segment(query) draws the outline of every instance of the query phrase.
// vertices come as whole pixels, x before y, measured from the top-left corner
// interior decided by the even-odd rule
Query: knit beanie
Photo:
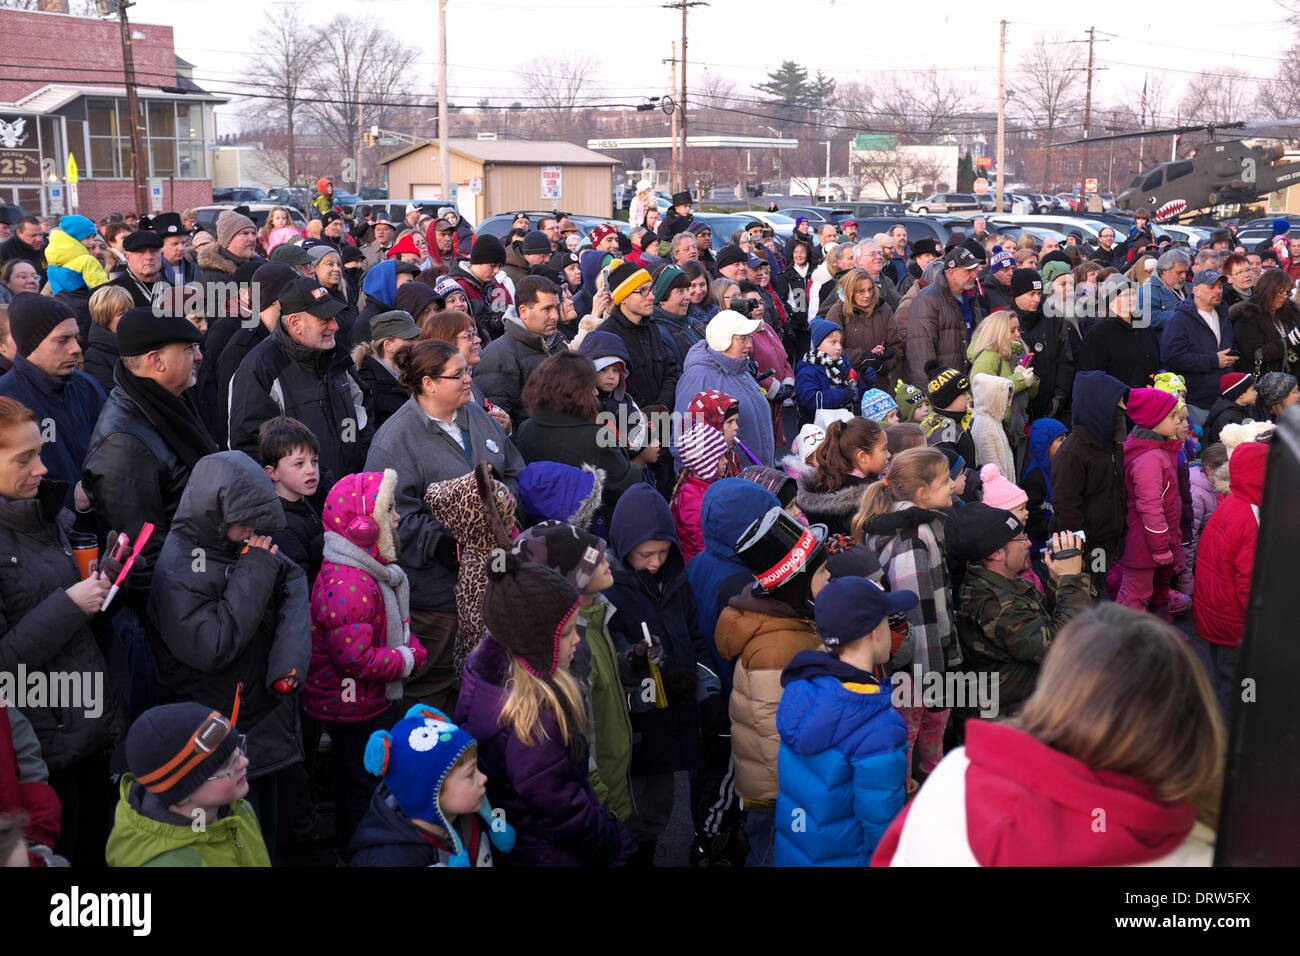
[[[718,473],[728,449],[726,440],[721,431],[704,422],[698,421],[692,422],[685,430],[678,442],[677,449],[683,466],[705,481],[712,481],[719,477]]]
[[[464,288],[453,278],[449,276],[443,276],[438,279],[433,291],[439,297],[444,298],[457,293],[464,295]]]
[[[684,271],[675,265],[670,265],[661,270],[653,285],[655,303],[661,303],[672,289],[676,287],[687,288],[690,284],[690,279],[686,277]]]
[[[1261,407],[1267,410],[1272,406],[1281,402],[1297,387],[1297,378],[1289,374],[1278,372],[1269,372],[1261,377],[1257,386],[1257,396]],[[11,305],[11,325],[13,305]]]
[[[477,742],[472,736],[449,720],[443,712],[423,703],[411,707],[391,731],[376,731],[371,734],[364,751],[363,764],[368,773],[382,777],[398,806],[408,819],[418,819],[438,824],[448,833],[454,848],[449,866],[468,867],[471,862],[458,834],[440,807],[441,788],[445,779],[467,749]],[[515,832],[508,823],[494,818],[486,797],[476,812],[485,823],[491,844],[503,852],[509,852],[514,846]]]
[[[1025,491],[1001,474],[999,467],[993,463],[987,463],[979,470],[983,488],[983,502],[992,507],[1008,511],[1012,511],[1018,507],[1027,504],[1028,497]]]
[[[230,242],[242,229],[255,228],[255,223],[248,217],[230,208],[222,211],[217,220],[217,232],[216,241],[223,248],[227,247]]]
[[[512,546],[512,552],[523,561],[541,565],[559,572],[580,592],[585,590],[593,578],[605,554],[606,544],[604,539],[559,520],[550,520],[534,525],[521,533]]]
[[[932,409],[944,409],[954,403],[962,393],[970,391],[970,382],[966,375],[944,365],[938,358],[927,360],[924,371],[928,378],[927,385],[927,392]]]
[[[856,542],[849,536],[840,534],[829,534],[825,543],[827,554],[825,566],[831,580],[847,577],[859,577],[877,580],[882,569],[878,556],[870,547]]]
[[[1154,388],[1136,388],[1130,390],[1127,402],[1127,414],[1137,426],[1152,429],[1167,417],[1177,406],[1177,398],[1168,391]]]
[[[8,307],[10,332],[20,355],[26,358],[39,346],[58,325],[70,318],[75,319],[75,314],[69,306],[51,297],[29,292],[15,294]]]
[[[811,348],[815,350],[828,335],[834,332],[842,332],[842,326],[824,319],[813,319],[809,325]]]
[[[1053,260],[1042,267],[1040,273],[1045,290],[1047,289],[1055,279],[1071,271],[1068,262],[1062,262]]]
[[[529,673],[540,679],[550,677],[558,668],[561,636],[579,606],[581,595],[565,577],[550,568],[520,560],[519,556],[507,553],[504,560],[490,562],[483,611],[485,624],[491,637],[514,654]]]
[[[182,802],[201,786],[226,762],[236,749],[239,737],[233,721],[208,707],[195,702],[180,702],[157,706],[147,710],[131,725],[126,742],[127,766],[138,783],[170,805]]]
[[[60,220],[57,228],[79,242],[95,234],[96,230],[95,224],[86,217],[78,215],[65,215]]]
[[[471,249],[470,260],[470,265],[487,264],[505,265],[506,255],[504,247],[498,238],[490,234],[482,233],[475,238]]]
[[[716,261],[716,269],[720,270],[736,263],[747,263],[748,257],[746,253],[734,244],[728,244],[717,254]]]
[[[608,285],[612,301],[619,306],[630,294],[643,285],[651,281],[649,274],[645,269],[635,263],[616,260],[610,264],[611,268],[608,278]]]
[[[584,530],[594,530],[593,525],[599,518],[602,531],[605,519],[599,514],[606,473],[586,463],[580,468],[562,463],[539,460],[528,464],[519,475],[519,501],[528,517],[533,521],[556,520],[566,522]]]
[[[1273,220],[1271,228],[1273,237],[1284,235],[1290,230],[1291,224],[1287,219],[1278,218]]]
[[[883,423],[887,414],[892,410],[897,410],[898,406],[894,399],[886,392],[880,389],[870,389],[862,396],[861,409],[862,416],[874,421]]]
[[[910,423],[918,407],[927,401],[925,393],[915,386],[900,379],[896,386],[894,396],[900,415],[900,420]]]
[[[1005,268],[1014,268],[1016,264],[1014,253],[1004,249],[999,249],[993,256],[990,263],[989,270],[992,273],[1000,271]]]
[[[1253,374],[1237,372],[1231,372],[1222,376],[1219,381],[1222,397],[1233,402],[1242,397],[1256,383]]]

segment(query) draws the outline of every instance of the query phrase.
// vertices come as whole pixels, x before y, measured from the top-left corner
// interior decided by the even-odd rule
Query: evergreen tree
[[[972,155],[968,152],[959,158],[956,191],[968,193],[973,192],[976,176]]]
[[[764,96],[763,103],[772,110],[778,120],[777,124],[783,136],[787,135],[789,126],[803,126],[811,114],[828,102],[834,92],[835,81],[819,72],[810,80],[807,69],[792,61],[784,61],[777,70],[769,72],[767,81],[755,85],[754,89]]]

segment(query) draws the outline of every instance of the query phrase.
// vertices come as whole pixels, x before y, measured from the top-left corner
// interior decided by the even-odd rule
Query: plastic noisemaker
[[[660,669],[651,656],[649,652],[652,646],[652,642],[647,623],[643,621],[642,628],[647,651],[647,660],[650,676],[654,683],[654,705],[656,709],[664,709],[668,707],[665,688]]]
[[[151,537],[156,527],[151,523],[145,522],[117,576],[100,608],[101,612],[105,611],[114,599],[132,567],[137,556],[141,553]]]

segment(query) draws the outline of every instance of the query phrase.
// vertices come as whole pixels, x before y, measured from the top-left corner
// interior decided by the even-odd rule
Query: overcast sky
[[[996,110],[999,13],[957,14],[958,4],[866,4],[849,0],[715,0],[690,12],[689,58],[691,86],[713,71],[735,82],[742,93],[787,58],[843,81],[869,81],[878,70],[907,73],[936,67],[955,71],[974,88],[971,111]],[[512,70],[536,55],[597,56],[607,65],[602,87],[610,99],[630,101],[667,92],[670,44],[680,36],[680,14],[655,2],[604,0],[448,0],[449,83],[452,99],[470,106],[481,97],[523,98],[513,89]],[[1165,73],[1169,87],[1178,92],[1192,73],[1230,66],[1271,75],[1293,36],[1277,0],[1185,0],[1181,3],[1138,4],[1130,0],[1091,0],[1087,3],[1005,4],[1008,22],[1007,61],[1009,71],[1038,34],[1062,33],[1081,40],[1090,24],[1098,28],[1094,102],[1108,102],[1142,86],[1144,74]],[[258,28],[272,0],[138,0],[130,12],[134,22],[172,24],[178,54],[196,64],[196,81],[211,90],[236,91],[245,71],[246,54],[258,47]],[[417,65],[416,92],[433,93],[436,73],[437,0],[313,0],[303,8],[320,21],[341,13],[373,15],[406,42],[428,51],[425,63]],[[1087,45],[1077,45],[1080,66],[1087,64]]]

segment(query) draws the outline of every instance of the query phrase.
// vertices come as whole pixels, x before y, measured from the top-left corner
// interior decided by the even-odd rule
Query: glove
[[[1289,331],[1286,336],[1286,341],[1293,347],[1300,347],[1300,327],[1296,327]]]
[[[1031,367],[1027,366],[1020,367],[1021,374],[1026,387],[1027,388],[1033,383],[1035,376]]]
[[[400,675],[403,678],[409,677],[413,670],[415,664],[414,655],[411,649],[406,646],[400,646],[395,650],[398,650],[402,657],[404,662],[403,669]]]
[[[665,651],[662,643],[658,636],[651,634],[649,646],[643,641],[638,641],[632,645],[628,652],[630,663],[648,673],[649,669],[647,660],[651,661],[658,667],[662,668],[665,658]]]
[[[99,559],[97,567],[102,576],[111,582],[115,581],[122,568],[122,562],[114,559],[110,556],[120,536],[127,539],[124,543],[123,555],[128,554],[129,537],[115,531],[110,531],[105,542],[105,546]],[[137,559],[133,569],[138,566],[144,560],[142,556]]]
[[[860,381],[864,385],[868,387],[874,386],[877,379],[877,374],[875,370],[869,366],[862,367],[862,373]]]

